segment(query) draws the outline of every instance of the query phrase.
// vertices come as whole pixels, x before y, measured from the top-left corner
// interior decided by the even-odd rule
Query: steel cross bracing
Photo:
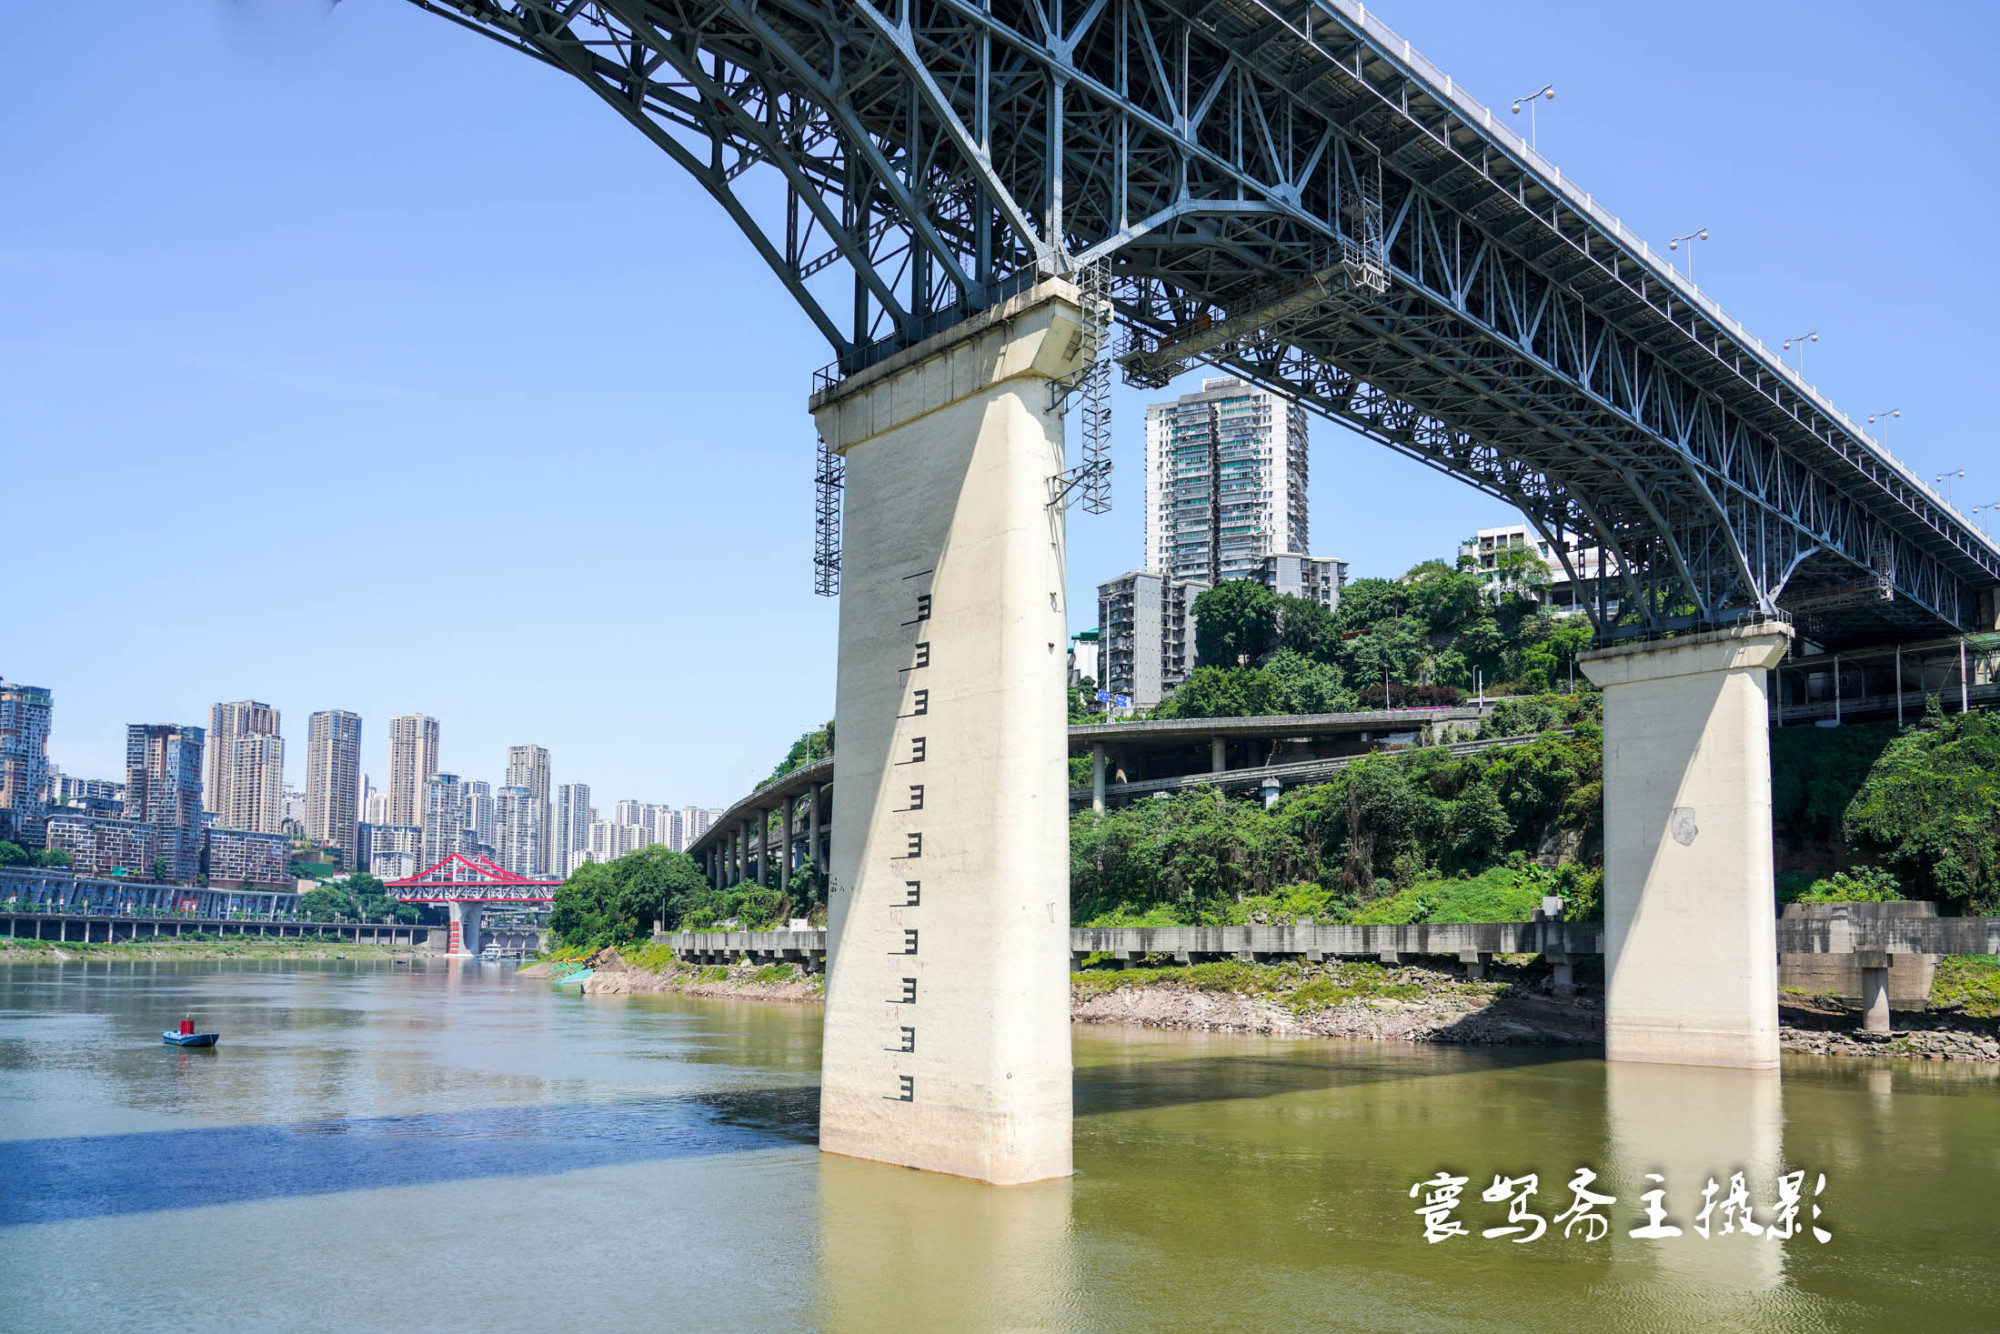
[[[1792,611],[1828,645],[1970,628],[2000,581],[2000,551],[1482,108],[1351,0],[464,0],[412,1],[571,72],[648,135],[724,206],[852,373],[1038,280],[1108,260],[1115,311],[1129,333],[1127,371],[1144,381],[1183,350],[1247,376],[1522,508],[1567,559],[1574,544],[1601,544],[1611,556],[1595,613],[1608,633],[1646,633]]]

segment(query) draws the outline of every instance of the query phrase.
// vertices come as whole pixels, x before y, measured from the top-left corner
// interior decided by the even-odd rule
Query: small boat
[[[218,1041],[219,1033],[195,1033],[192,1019],[183,1019],[178,1032],[169,1031],[163,1033],[163,1040],[165,1044],[182,1047],[213,1048]]]

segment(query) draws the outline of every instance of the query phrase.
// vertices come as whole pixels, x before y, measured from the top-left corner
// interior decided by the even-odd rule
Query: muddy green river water
[[[2000,1074],[1992,1066],[1790,1058],[1780,1074],[1616,1066],[1569,1049],[1460,1049],[1094,1028],[1076,1032],[1076,1178],[1006,1190],[818,1154],[813,1144],[818,1008],[663,998],[579,997],[488,964],[325,961],[0,964],[0,1330],[583,1330],[595,1334],[648,1330],[1987,1330],[2000,1328]],[[1740,1172],[1756,1227],[1775,1222],[1782,1175],[1802,1172],[1792,1237],[1723,1232],[1730,1175]],[[1538,1178],[1522,1207],[1551,1226],[1527,1243],[1480,1233],[1508,1223],[1509,1203],[1481,1199],[1497,1178]],[[1466,1232],[1430,1243],[1410,1187],[1440,1174],[1467,1181],[1441,1226]],[[188,1012],[224,1038],[208,1053],[163,1047],[158,1035]],[[1634,1238],[1653,1188],[1679,1238]],[[1578,1168],[1610,1202],[1571,1211]],[[1706,1240],[1694,1228],[1709,1178],[1717,1180]]]

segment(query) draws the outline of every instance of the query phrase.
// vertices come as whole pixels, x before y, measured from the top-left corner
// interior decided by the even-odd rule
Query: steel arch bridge
[[[1126,339],[1114,352],[1132,382],[1157,386],[1193,362],[1213,362],[1521,508],[1568,566],[1575,546],[1600,545],[1610,554],[1591,609],[1601,635],[1618,638],[1788,614],[1829,647],[1994,627],[2000,550],[1799,376],[1393,32],[1350,0],[411,0],[578,77],[692,175],[730,215],[836,351],[835,375],[854,373],[1050,275],[1085,274],[1105,284]]]

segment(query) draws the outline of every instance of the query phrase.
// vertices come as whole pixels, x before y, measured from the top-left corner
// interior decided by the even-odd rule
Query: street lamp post
[[[1963,469],[1941,472],[1934,479],[1934,484],[1940,484],[1945,487],[1947,504],[1953,504],[1953,481],[1964,479],[1965,473]]]
[[[2000,501],[1995,501],[1972,507],[1970,513],[1975,516],[1983,512],[1991,513],[2000,509]],[[1990,527],[1991,519],[1981,522],[1981,531],[1990,533]]]
[[[1882,441],[1885,447],[1888,445],[1888,421],[1900,418],[1900,409],[1889,409],[1870,415],[1867,420],[1870,425],[1874,425],[1879,421],[1883,424]]]
[[[1782,350],[1789,351],[1796,345],[1799,353],[1798,368],[1801,379],[1805,378],[1805,349],[1807,344],[1816,342],[1820,339],[1817,331],[1812,331],[1787,340],[1782,345]]]
[[[1687,243],[1687,277],[1692,283],[1692,262],[1694,250],[1694,242],[1707,240],[1710,234],[1705,227],[1690,233],[1671,239],[1669,245],[1670,251],[1678,250],[1683,243]]]
[[[1531,130],[1530,135],[1531,147],[1538,148],[1535,103],[1539,100],[1554,98],[1555,92],[1552,84],[1546,84],[1529,94],[1514,100],[1511,107],[1512,114],[1519,114],[1524,104],[1529,108]]]

